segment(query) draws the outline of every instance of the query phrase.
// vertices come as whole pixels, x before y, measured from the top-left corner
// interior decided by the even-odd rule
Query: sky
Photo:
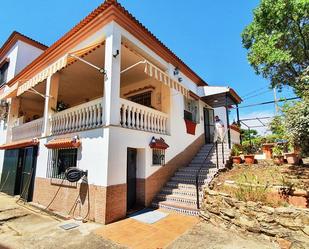
[[[256,74],[247,61],[247,51],[243,47],[241,41],[241,32],[253,19],[252,11],[259,4],[259,0],[224,0],[220,1],[204,0],[155,0],[119,0],[119,2],[201,77],[210,85],[231,86],[244,100],[242,106],[274,100],[273,90],[268,88],[269,82]],[[1,3],[1,9],[6,10],[1,12],[0,19],[0,44],[3,44],[10,34],[15,30],[49,46],[62,36],[100,4],[104,0],[55,0],[51,1],[33,0],[22,1],[12,0]],[[240,108],[240,118],[274,116],[274,104],[247,108]],[[277,97],[294,97],[292,90],[285,87],[281,93],[277,93]],[[254,121],[248,125],[255,125],[258,121]],[[234,110],[231,114],[233,120],[235,116]],[[266,129],[258,129],[262,134]]]

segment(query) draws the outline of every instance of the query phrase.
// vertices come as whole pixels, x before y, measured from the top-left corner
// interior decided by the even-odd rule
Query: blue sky
[[[235,89],[241,97],[245,99],[243,105],[273,100],[273,92],[267,89],[268,81],[255,74],[246,59],[246,50],[242,47],[240,34],[244,28],[252,19],[252,11],[258,4],[259,0],[239,0],[229,1],[193,0],[189,1],[181,0],[154,0],[120,0],[119,2],[126,8],[154,34],[207,82],[211,85],[227,85]],[[0,44],[4,42],[14,29],[50,46],[104,0],[65,0],[42,1],[35,0],[21,1],[13,0],[11,1],[4,1],[1,5],[2,12],[0,16],[1,29],[0,36]],[[240,109],[241,117],[273,115],[274,111],[274,105],[266,105],[257,107]],[[282,93],[278,93],[278,97],[289,97],[293,96],[292,90],[284,89]]]

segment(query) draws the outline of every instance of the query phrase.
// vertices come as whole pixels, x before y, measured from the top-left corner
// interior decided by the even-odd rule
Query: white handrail
[[[103,98],[99,98],[88,102],[65,110],[60,112],[53,115],[50,120],[51,124],[51,134],[60,134],[88,129],[96,128],[102,126],[104,121],[103,116]]]
[[[22,140],[23,139],[32,138],[41,137],[42,133],[43,123],[43,118],[39,118],[30,122],[14,127],[12,127],[12,141]]]
[[[145,106],[136,103],[125,99],[120,98],[120,124],[122,127],[134,129],[147,131],[156,133],[167,134],[167,126],[168,116],[167,114]]]

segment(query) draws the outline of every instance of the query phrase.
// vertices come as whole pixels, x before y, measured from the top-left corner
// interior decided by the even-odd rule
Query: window
[[[164,165],[165,163],[165,150],[161,149],[152,149],[153,156],[152,157],[152,164],[155,165]]]
[[[72,148],[68,149],[56,149],[50,150],[49,154],[48,165],[47,177],[63,179],[65,171],[70,167],[76,167],[77,165],[77,153],[78,149],[76,148]]]
[[[149,92],[146,92],[139,94],[129,97],[129,100],[136,103],[149,107],[151,107],[151,91],[147,91]]]
[[[199,123],[199,104],[198,100],[188,99],[190,98],[185,98],[184,101],[184,119],[192,121],[196,123]]]
[[[5,62],[0,68],[0,86],[6,83],[7,79],[7,74],[8,70],[9,62]]]

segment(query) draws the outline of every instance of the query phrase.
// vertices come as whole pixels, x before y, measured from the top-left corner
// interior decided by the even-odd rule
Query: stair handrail
[[[214,141],[211,147],[203,161],[200,165],[200,166],[196,174],[195,180],[197,181],[195,183],[196,187],[197,205],[197,209],[200,209],[199,196],[199,178],[200,172],[204,164],[208,158],[215,146],[216,148],[216,165],[218,170],[219,168],[218,149],[218,143],[219,137],[217,132],[215,129],[214,136]],[[228,128],[225,132],[221,142],[222,144],[222,153],[224,153],[224,141],[227,133],[230,128]],[[224,154],[222,154],[223,158],[223,164],[224,162]]]

